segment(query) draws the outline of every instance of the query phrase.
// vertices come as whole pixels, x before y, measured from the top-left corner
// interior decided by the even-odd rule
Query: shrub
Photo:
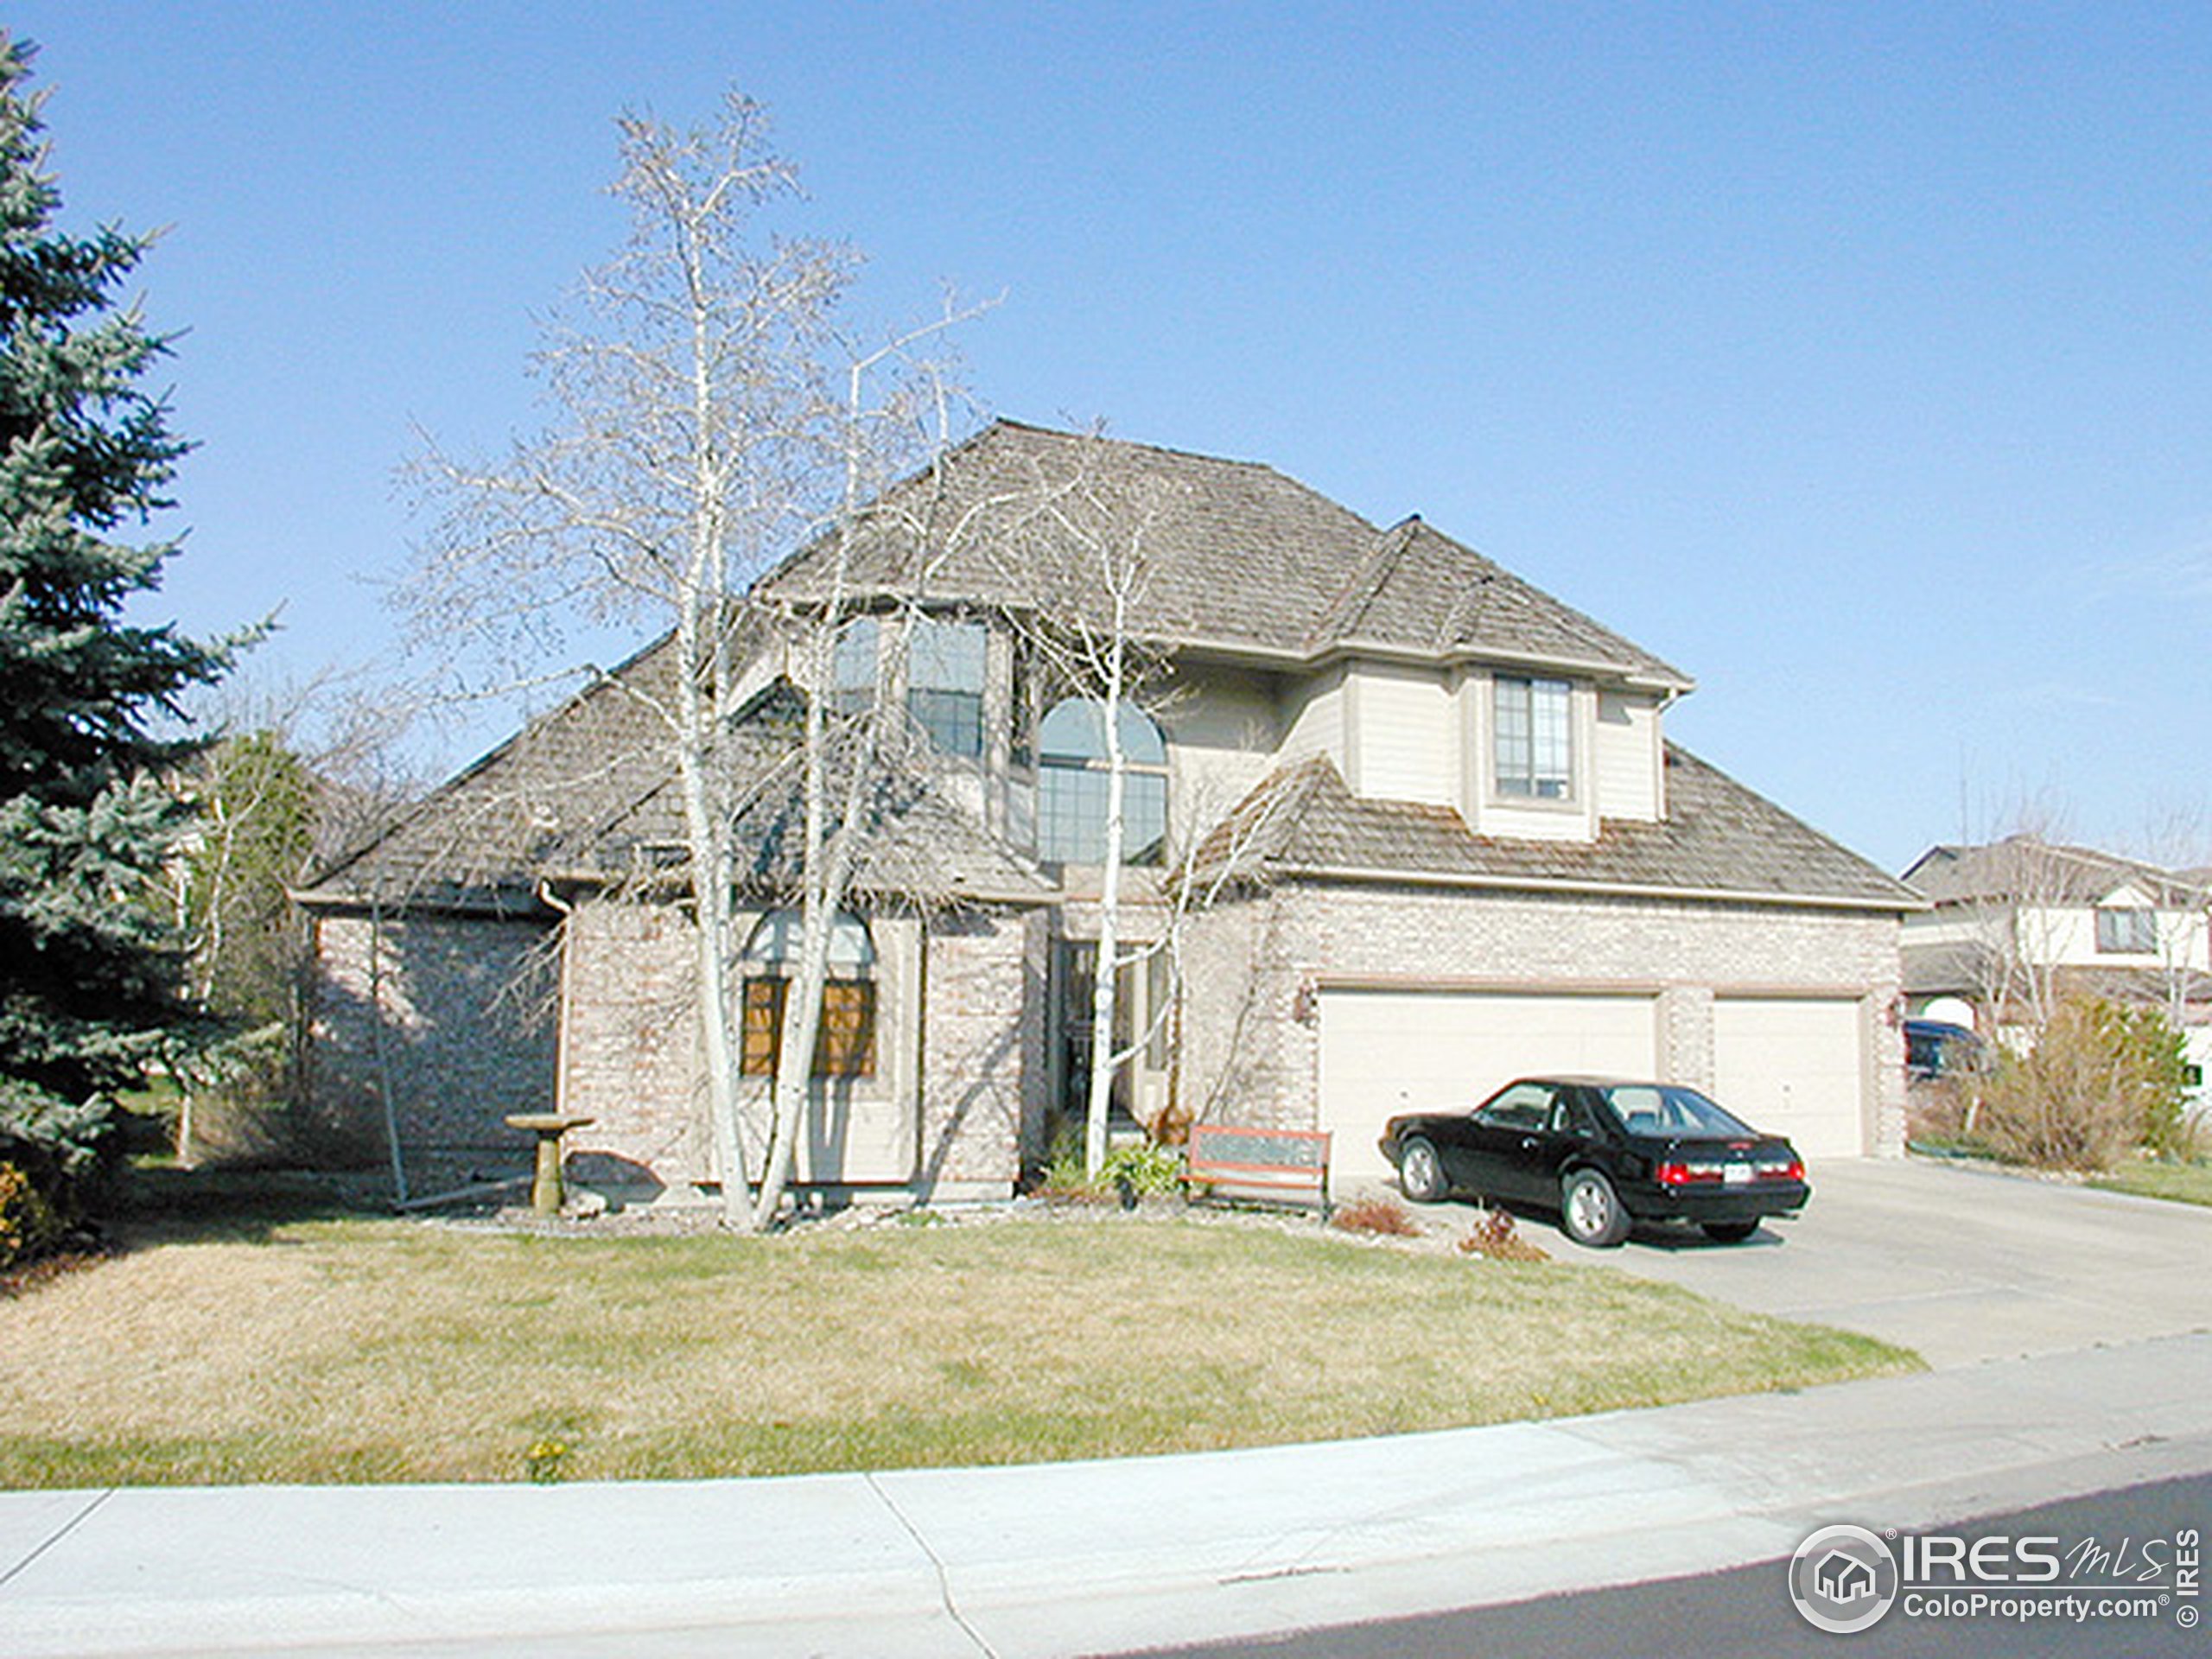
[[[42,1254],[56,1246],[67,1231],[66,1221],[29,1173],[14,1163],[0,1162],[0,1270]]]
[[[2063,1003],[2025,1054],[2002,1053],[1980,1086],[1980,1108],[1974,1125],[1999,1154],[2047,1167],[2105,1169],[2122,1153],[2139,1147],[2163,1157],[2185,1154],[2191,1134],[2184,1113],[2183,1040],[2159,1010],[2085,996]]]
[[[1518,1236],[1515,1217],[1505,1210],[1494,1208],[1488,1211],[1466,1238],[1460,1241],[1456,1248],[1463,1254],[1478,1255],[1492,1260],[1536,1262],[1549,1261],[1548,1253],[1531,1242]]]
[[[1048,1196],[1102,1201],[1118,1197],[1126,1204],[1143,1196],[1173,1193],[1180,1190],[1185,1161],[1179,1149],[1149,1141],[1128,1143],[1110,1147],[1096,1180],[1086,1173],[1084,1140],[1080,1134],[1070,1128],[1056,1137],[1039,1186]]]
[[[1330,1217],[1332,1227],[1350,1232],[1401,1236],[1417,1236],[1421,1230],[1403,1205],[1398,1200],[1385,1195],[1358,1199],[1337,1208]]]

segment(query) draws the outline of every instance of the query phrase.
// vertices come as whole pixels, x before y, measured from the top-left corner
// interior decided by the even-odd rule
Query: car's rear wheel
[[[1405,1196],[1414,1202],[1429,1203],[1442,1200],[1448,1190],[1440,1160],[1432,1142],[1417,1136],[1406,1141],[1401,1148],[1399,1161],[1401,1185]]]
[[[1757,1230],[1759,1224],[1756,1220],[1744,1221],[1710,1222],[1702,1224],[1703,1231],[1713,1241],[1723,1243],[1737,1243],[1746,1240]]]
[[[1597,1169],[1585,1169],[1570,1173],[1561,1182],[1561,1210],[1564,1231],[1577,1243],[1593,1248],[1610,1248],[1622,1243],[1630,1230],[1630,1220],[1609,1179]]]

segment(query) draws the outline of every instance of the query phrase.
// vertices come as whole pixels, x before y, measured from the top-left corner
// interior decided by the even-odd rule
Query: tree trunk
[[[1092,1041],[1086,1105],[1085,1170],[1090,1179],[1098,1179],[1108,1154],[1108,1134],[1116,1055],[1115,1026],[1118,994],[1119,946],[1118,923],[1124,831],[1125,775],[1119,719],[1123,688],[1122,617],[1117,593],[1113,639],[1109,647],[1104,694],[1098,705],[1103,724],[1107,765],[1107,802],[1099,905],[1099,935],[1092,995]]]

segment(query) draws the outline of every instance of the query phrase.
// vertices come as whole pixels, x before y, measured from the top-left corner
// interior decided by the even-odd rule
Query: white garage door
[[[1506,1083],[1527,1074],[1584,1072],[1655,1077],[1657,1033],[1655,999],[1633,995],[1538,995],[1496,993],[1325,989],[1320,996],[1320,1127],[1332,1133],[1332,1168],[1335,1179],[1389,1174],[1376,1144],[1387,1119],[1403,1111],[1470,1109]]]
[[[1863,1046],[1859,1003],[1846,999],[1723,998],[1714,1003],[1715,1093],[1721,1103],[1757,1128],[1787,1135],[1806,1157],[1858,1155],[1866,1151]]]

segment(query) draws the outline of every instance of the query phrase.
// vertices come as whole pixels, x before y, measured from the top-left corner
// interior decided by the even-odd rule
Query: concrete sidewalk
[[[721,1482],[557,1486],[183,1489],[0,1495],[0,1651],[18,1656],[283,1651],[438,1654],[1020,1656],[1096,1652],[1442,1609],[1695,1572],[1788,1554],[1811,1527],[1834,1520],[1908,1527],[2212,1466],[2212,1335],[2199,1333],[1817,1389],[1523,1425],[1167,1459]]]

